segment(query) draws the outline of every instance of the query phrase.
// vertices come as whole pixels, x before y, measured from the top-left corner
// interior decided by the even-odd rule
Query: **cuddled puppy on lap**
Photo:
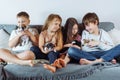
[[[28,35],[23,35],[22,37],[21,35],[20,42],[20,46],[23,46],[29,43],[29,39]],[[18,34],[23,31],[28,30],[28,28],[24,25],[20,26],[16,26],[18,27],[17,30],[17,34]]]
[[[77,45],[77,46],[81,47],[81,42],[77,41],[78,40],[73,40],[72,43],[73,45]]]
[[[54,51],[54,49],[55,45],[52,43],[46,43],[43,47],[45,52],[48,48],[48,51]]]

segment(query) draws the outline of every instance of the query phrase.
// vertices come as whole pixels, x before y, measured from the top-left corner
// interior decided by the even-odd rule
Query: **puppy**
[[[20,46],[23,46],[29,43],[29,37],[27,35],[23,35],[22,37],[21,35],[20,42]],[[23,25],[24,26],[18,26],[17,33],[18,34],[23,31],[29,29]]]
[[[77,41],[78,40],[73,40],[72,43],[74,45],[79,45],[77,46],[81,47],[81,42]]]
[[[46,52],[47,48],[49,52],[50,51],[54,50],[55,45],[51,43],[46,43],[43,47]]]

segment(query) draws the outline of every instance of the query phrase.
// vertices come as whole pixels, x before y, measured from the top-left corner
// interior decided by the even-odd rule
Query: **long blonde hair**
[[[46,20],[45,24],[43,26],[42,31],[43,31],[47,30],[50,24],[55,18],[59,20],[60,22],[60,26],[59,31],[58,29],[56,33],[58,42],[57,42],[56,46],[60,46],[62,49],[63,45],[63,38],[61,28],[62,18],[57,14],[50,14]]]
[[[62,18],[57,14],[50,14],[46,20],[45,24],[43,26],[42,31],[47,30],[49,26],[49,25],[56,17],[59,21],[62,22]],[[60,27],[61,25],[61,24],[60,22]]]

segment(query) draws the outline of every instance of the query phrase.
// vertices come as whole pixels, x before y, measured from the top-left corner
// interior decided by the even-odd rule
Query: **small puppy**
[[[83,45],[82,46],[86,45],[87,44],[91,41],[96,41],[94,39],[88,40],[90,39],[83,39]]]
[[[23,35],[20,40],[20,46],[21,46],[25,45],[29,43],[29,37],[27,35]],[[27,28],[27,27],[23,25],[22,26],[18,26],[17,32],[18,34],[23,31],[28,29]]]
[[[46,43],[43,47],[45,51],[48,49],[48,51],[52,51],[54,49],[55,45],[51,43]]]
[[[72,43],[74,45],[79,45],[77,46],[81,47],[81,42],[77,41],[78,40],[73,40]]]

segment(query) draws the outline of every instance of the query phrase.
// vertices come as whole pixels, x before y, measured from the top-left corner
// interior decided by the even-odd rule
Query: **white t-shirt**
[[[104,29],[99,29],[100,34],[98,35],[90,34],[88,31],[84,30],[82,34],[82,40],[81,40],[83,47],[82,45],[82,50],[89,52],[94,51],[104,51],[109,50],[114,47],[114,46],[113,42],[111,38],[108,34],[108,33],[103,30]],[[91,47],[84,43],[84,40],[93,40],[101,42],[100,43],[98,46]]]
[[[25,50],[30,50],[30,46],[31,48],[33,46],[32,42],[28,36],[25,35],[21,37],[20,40],[20,41],[17,46],[13,47],[12,50],[13,51],[18,52],[27,51]],[[13,30],[10,36],[9,41],[13,39],[14,37],[18,36],[19,32],[18,33],[18,28],[17,30]],[[29,30],[33,35],[38,34],[38,31],[34,28],[28,28],[28,32]]]

